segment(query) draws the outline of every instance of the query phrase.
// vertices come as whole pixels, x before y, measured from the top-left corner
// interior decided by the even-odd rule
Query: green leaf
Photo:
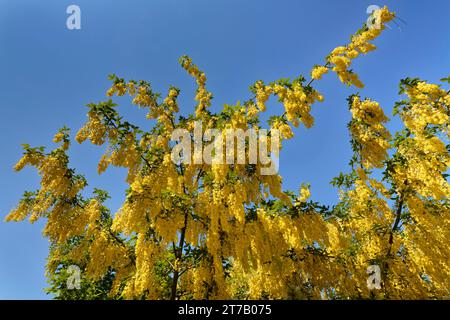
[[[440,79],[440,81],[449,83],[450,85],[450,76],[446,77],[448,78],[444,78]]]

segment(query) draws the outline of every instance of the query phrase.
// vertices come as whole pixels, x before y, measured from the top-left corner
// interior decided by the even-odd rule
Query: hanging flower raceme
[[[364,84],[360,80],[357,74],[350,69],[353,59],[357,58],[360,54],[365,54],[376,49],[376,46],[369,42],[377,38],[385,28],[385,24],[395,18],[395,14],[386,7],[373,11],[372,15],[375,23],[371,25],[364,25],[363,28],[351,37],[351,42],[345,46],[340,46],[336,48],[330,53],[324,66],[315,66],[311,73],[312,79],[320,79],[323,74],[327,73],[329,68],[336,72],[341,82],[342,82],[348,85],[353,85],[359,88],[363,88]]]
[[[383,166],[383,161],[387,159],[391,136],[388,130],[384,127],[383,123],[386,123],[388,120],[378,103],[369,99],[362,100],[356,95],[349,98],[350,110],[352,114],[352,119],[349,124],[349,128],[352,135],[353,143],[353,147],[360,156],[362,165],[368,169],[373,167],[380,168]]]
[[[207,108],[211,106],[212,93],[206,89],[206,77],[205,73],[199,70],[197,66],[193,64],[192,59],[187,56],[182,56],[179,61],[181,65],[191,76],[195,78],[198,86],[196,94],[195,99],[198,103],[196,107],[196,112],[195,110],[196,117],[200,117]]]
[[[404,188],[417,191],[421,195],[425,197],[431,197],[437,200],[450,198],[450,186],[444,175],[450,166],[450,155],[448,151],[448,147],[450,116],[450,94],[435,84],[429,84],[420,80],[407,78],[401,81],[401,92],[406,93],[408,100],[404,100],[397,104],[396,109],[406,126],[406,135],[396,141],[398,148],[398,156],[403,162],[396,164],[393,176],[398,184]]]

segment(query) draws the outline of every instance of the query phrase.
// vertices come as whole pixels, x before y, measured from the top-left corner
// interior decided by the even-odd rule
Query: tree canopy
[[[372,42],[385,30],[385,25],[396,16],[385,7],[374,11],[371,17],[375,23],[366,24],[352,36],[348,44],[335,48],[326,58],[324,63],[313,67],[310,76],[278,80],[267,84],[259,79],[250,87],[253,96],[241,104],[227,105],[218,113],[211,112],[212,96],[206,85],[206,76],[188,56],[180,58],[180,65],[197,83],[195,113],[181,116],[177,100],[182,90],[171,86],[165,96],[153,91],[150,83],[109,76],[113,86],[107,91],[108,101],[88,104],[87,122],[76,134],[75,141],[107,146],[98,164],[98,173],[102,174],[111,166],[126,168],[128,189],[122,207],[114,214],[104,204],[108,196],[107,191],[96,189],[91,196],[85,193],[86,179],[69,166],[70,130],[65,126],[53,137],[57,147],[52,150],[24,145],[24,154],[15,167],[18,172],[27,165],[35,167],[41,178],[40,189],[26,193],[7,217],[7,221],[47,219],[44,233],[51,243],[47,269],[51,292],[58,299],[330,299],[382,298],[387,299],[441,298],[450,296],[450,214],[448,172],[450,161],[450,93],[439,84],[408,78],[400,81],[399,101],[395,103],[394,116],[399,117],[405,126],[397,132],[391,134],[385,125],[389,120],[379,103],[356,93],[347,98],[352,118],[348,125],[353,152],[348,172],[339,174],[331,183],[339,189],[340,201],[332,207],[308,200],[310,196],[309,185],[302,184],[298,193],[283,190],[281,175],[262,173],[274,160],[252,162],[250,158],[251,138],[247,136],[241,149],[236,148],[232,154],[223,152],[227,129],[268,133],[258,151],[267,155],[265,147],[276,146],[275,154],[280,151],[283,141],[294,138],[292,126],[313,127],[312,106],[325,98],[312,86],[327,73],[334,72],[344,85],[362,88],[363,84],[351,67],[353,60],[376,49]],[[133,105],[148,110],[147,118],[154,124],[149,132],[127,121],[119,114],[113,96],[130,96]],[[210,129],[217,129],[223,138],[216,140],[213,150],[216,161],[206,164],[200,151],[212,146],[210,139],[195,139],[194,130],[200,121],[202,136]],[[191,150],[183,150],[175,162],[174,151],[181,142],[173,142],[173,134],[181,129],[187,131]],[[69,290],[66,285],[71,265],[79,266],[81,273],[81,288]],[[379,268],[381,280],[375,289],[367,283],[372,266]],[[284,108],[282,115],[266,108],[266,103],[273,96]],[[259,120],[262,112],[270,113],[270,119],[266,125]],[[449,83],[450,77],[441,81]]]

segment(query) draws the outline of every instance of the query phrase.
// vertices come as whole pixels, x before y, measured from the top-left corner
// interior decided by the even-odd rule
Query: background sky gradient
[[[126,79],[144,79],[151,82],[155,90],[165,94],[170,84],[181,88],[180,107],[184,114],[193,111],[195,83],[178,65],[177,60],[183,54],[189,54],[208,77],[207,88],[214,93],[213,110],[248,99],[251,95],[247,87],[259,79],[269,82],[284,77],[308,76],[313,64],[323,63],[325,57],[334,47],[348,43],[350,35],[358,29],[367,18],[366,9],[370,4],[387,5],[407,24],[398,21],[400,28],[394,23],[375,42],[377,50],[355,60],[353,67],[367,87],[359,92],[380,102],[389,116],[398,95],[398,81],[406,76],[418,77],[434,82],[450,74],[450,0],[421,1],[403,0],[392,1],[364,0],[318,1],[276,0],[139,0],[117,1],[95,0],[50,1],[0,0],[0,117],[1,121],[0,148],[0,299],[49,299],[43,290],[47,286],[44,269],[48,252],[48,241],[42,237],[43,220],[36,223],[4,223],[4,217],[15,205],[24,191],[38,189],[38,177],[34,169],[26,168],[20,174],[11,170],[22,154],[21,144],[57,146],[50,141],[58,129],[66,124],[76,133],[86,120],[86,103],[106,100],[105,93],[110,84],[106,76],[112,72]],[[351,152],[346,125],[350,118],[345,97],[357,91],[354,87],[348,88],[341,84],[335,74],[328,74],[315,86],[325,97],[325,102],[314,105],[312,113],[316,119],[315,126],[308,130],[301,128],[295,131],[296,137],[285,144],[280,161],[280,171],[285,189],[297,190],[302,182],[311,182],[312,199],[329,205],[337,202],[337,192],[328,182],[341,171],[346,171]],[[87,176],[90,191],[95,187],[108,190],[114,199],[107,202],[114,213],[124,199],[125,170],[111,168],[101,176],[97,175],[97,163],[103,149],[86,143],[82,145],[74,144],[70,151],[71,165]],[[120,110],[127,120],[148,128],[150,124],[144,117],[145,111],[130,106],[130,99],[119,98]],[[71,3],[81,7],[81,30],[67,30],[66,25],[66,9]],[[271,102],[267,112],[281,113],[281,105]],[[394,120],[389,128],[398,128],[398,120]]]

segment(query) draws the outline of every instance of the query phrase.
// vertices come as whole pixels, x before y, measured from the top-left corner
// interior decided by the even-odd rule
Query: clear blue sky
[[[147,79],[158,90],[164,92],[171,83],[183,89],[182,109],[185,113],[193,109],[193,82],[177,64],[178,57],[188,53],[208,75],[208,88],[215,94],[214,109],[249,97],[248,86],[258,79],[270,81],[283,77],[295,77],[301,73],[307,75],[314,64],[323,62],[324,57],[336,46],[347,43],[349,37],[367,18],[366,9],[369,4],[387,5],[406,21],[399,30],[395,24],[376,41],[378,50],[356,60],[353,67],[367,86],[360,94],[378,100],[389,114],[397,97],[399,79],[408,76],[417,76],[433,82],[450,74],[450,1],[403,1],[353,0],[340,1],[258,0],[140,0],[118,1],[95,0],[49,1],[0,0],[0,113],[2,129],[0,136],[1,155],[0,160],[0,206],[1,220],[13,208],[24,190],[35,190],[39,185],[34,169],[26,169],[20,173],[14,173],[12,167],[22,154],[20,143],[52,146],[51,139],[58,128],[65,124],[77,131],[85,121],[86,103],[101,101],[108,87],[107,74],[114,73],[124,78]],[[314,106],[315,125],[311,130],[297,129],[297,137],[285,145],[280,165],[285,188],[297,190],[301,182],[311,182],[313,199],[329,204],[336,202],[336,191],[328,182],[341,171],[345,170],[351,154],[346,127],[349,117],[345,98],[356,90],[342,86],[334,74],[329,74],[316,87],[325,95],[325,102]],[[46,285],[44,270],[48,248],[47,240],[42,237],[43,223],[4,223],[0,223],[0,299],[47,299],[43,289]],[[124,170],[113,169],[99,177],[96,172],[96,163],[102,150],[87,144],[74,145],[70,152],[73,166],[86,175],[91,187],[105,188],[114,197],[110,204],[114,212],[124,198]],[[80,5],[82,13],[82,29],[69,31],[66,27],[66,7],[71,4]],[[129,120],[148,126],[141,118],[143,114],[121,99],[123,106],[120,110]],[[281,106],[274,104],[279,114]]]

